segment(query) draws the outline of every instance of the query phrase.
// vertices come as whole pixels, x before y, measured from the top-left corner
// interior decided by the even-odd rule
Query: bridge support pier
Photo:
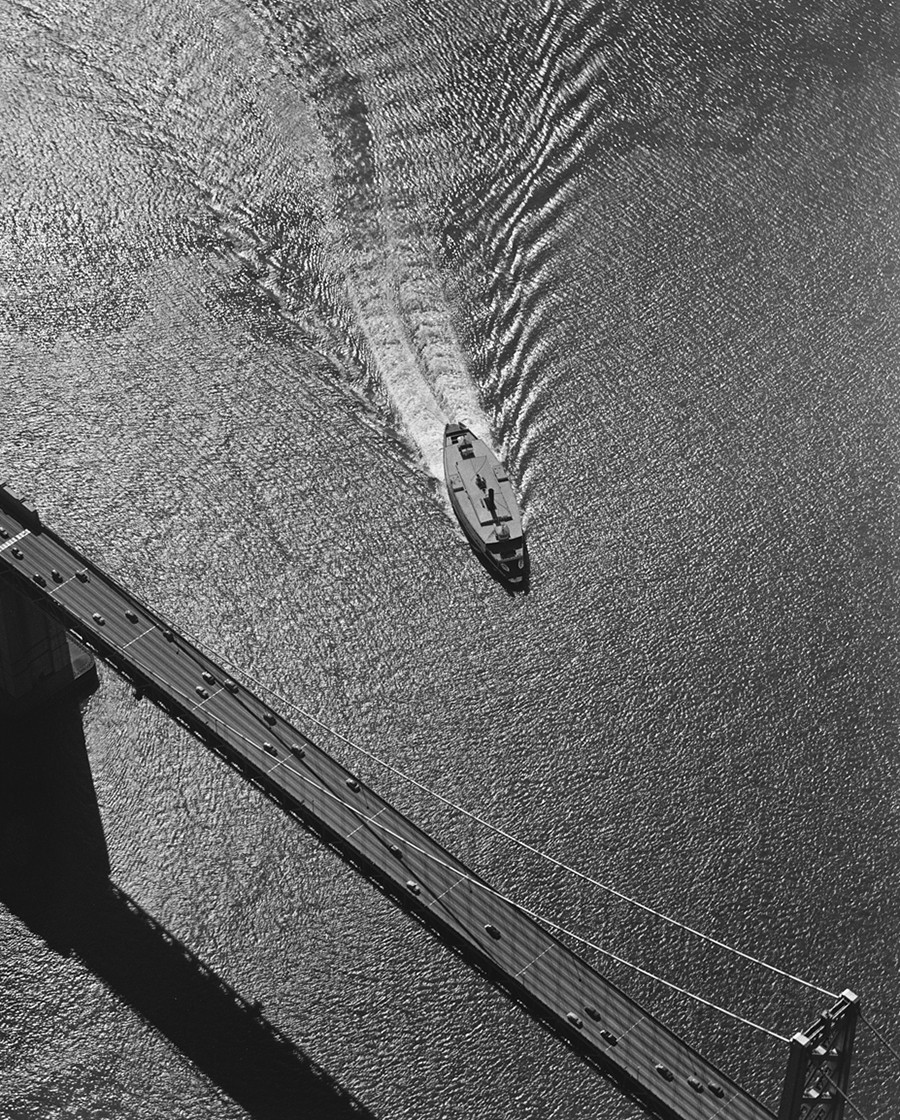
[[[855,1032],[859,1014],[859,996],[846,989],[832,1008],[822,1012],[815,1024],[802,1033],[798,1032],[791,1038],[788,1065],[777,1120],[843,1120]]]
[[[87,693],[96,688],[98,683],[94,660],[90,653],[71,639],[59,623],[16,590],[8,578],[0,578],[0,712],[7,716],[24,715],[38,707],[76,692]]]

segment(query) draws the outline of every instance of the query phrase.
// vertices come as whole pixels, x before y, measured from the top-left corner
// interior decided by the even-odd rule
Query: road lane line
[[[62,583],[52,588],[48,593],[51,597],[64,589],[71,582],[76,579],[76,575],[74,574],[69,577]]]
[[[467,880],[467,876],[461,875],[458,879],[438,895],[428,902],[428,906],[430,906],[437,902],[456,887],[461,882]]]
[[[224,689],[220,687],[214,692],[206,697],[201,699],[199,703],[194,704],[194,710],[198,710],[204,706],[209,701],[216,698]]]
[[[123,652],[133,644],[154,631],[157,627],[151,626],[120,647]]]
[[[514,974],[514,979],[516,979],[524,973],[528,969],[531,967],[553,947],[552,945],[548,945],[544,950],[525,965],[519,971]]]
[[[0,546],[0,552],[1,552],[10,547],[14,546],[17,542],[25,537],[25,536],[30,535],[30,530],[24,529],[16,535],[4,541]]]
[[[369,824],[387,808],[387,806],[382,806],[376,813],[369,817],[366,817],[358,826],[345,836],[345,839],[349,839],[368,824]]]
[[[618,1037],[620,1041],[626,1037],[629,1033],[637,1028],[641,1023],[645,1021],[646,1016],[641,1016],[624,1031],[620,1033]]]

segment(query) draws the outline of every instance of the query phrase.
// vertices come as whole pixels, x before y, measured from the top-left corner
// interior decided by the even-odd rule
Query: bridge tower
[[[89,652],[69,638],[63,626],[15,588],[10,572],[0,570],[0,710],[8,715],[21,715],[76,688],[88,691],[97,685],[96,667]],[[15,503],[17,517],[33,532],[40,532],[40,522],[37,512],[26,503],[14,498],[0,486],[0,496],[5,504]],[[0,541],[0,549],[15,548],[14,540],[8,533]]]
[[[834,1006],[821,1013],[817,1021],[804,1032],[798,1032],[791,1038],[788,1065],[777,1120],[843,1120],[856,1027],[859,1016],[859,997],[850,990],[844,990]]]

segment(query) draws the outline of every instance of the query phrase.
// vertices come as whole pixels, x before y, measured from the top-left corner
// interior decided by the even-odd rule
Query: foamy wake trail
[[[490,439],[490,429],[453,328],[428,235],[403,184],[410,178],[403,167],[393,167],[391,190],[386,190],[382,173],[384,154],[379,158],[369,110],[367,86],[356,63],[346,60],[311,14],[298,21],[291,4],[267,0],[265,25],[310,99],[330,157],[335,219],[341,234],[336,255],[344,260],[346,293],[354,328],[367,353],[360,355],[353,344],[354,362],[361,356],[373,381],[381,387],[400,426],[419,453],[423,468],[442,481],[443,430],[448,420],[461,420],[484,439]]]
[[[391,268],[383,259],[370,261],[353,271],[347,284],[358,324],[365,338],[376,373],[394,413],[419,454],[424,467],[439,481],[443,480],[443,433],[446,422],[461,421],[491,446],[490,427],[452,325],[441,286],[420,269],[421,261],[410,261],[405,253],[397,253],[398,266]]]
[[[356,277],[348,284],[351,301],[379,381],[384,390],[394,414],[420,452],[423,463],[435,477],[442,477],[442,436],[447,417],[439,402],[417,370],[415,358],[398,315],[392,310],[383,290],[365,277]]]
[[[469,368],[453,326],[444,294],[439,285],[427,274],[408,275],[398,286],[398,303],[404,321],[408,326],[422,376],[451,419],[464,423],[480,438],[491,444],[490,424],[481,406],[477,388],[470,375]]]

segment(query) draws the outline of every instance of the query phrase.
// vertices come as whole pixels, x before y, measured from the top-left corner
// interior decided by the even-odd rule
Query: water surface
[[[897,141],[895,17],[887,5],[767,6],[751,15],[724,3],[669,12],[658,6],[205,2],[11,3],[1,18],[6,49],[0,69],[3,461],[13,488],[32,497],[49,523],[152,603],[296,704],[463,804],[624,891],[833,990],[853,987],[882,1029],[899,1038],[897,822]],[[74,918],[70,956],[20,904],[2,911],[3,1111],[17,1118],[315,1116],[356,1105],[379,1117],[637,1117],[635,1108],[164,717],[108,674],[84,714],[85,739],[117,891],[95,932]],[[735,962],[511,850],[335,741],[334,750],[501,888],[615,951],[789,1035],[814,1019],[825,999]],[[463,415],[510,461],[524,506],[533,568],[530,594],[507,596],[469,554],[436,478],[442,424]],[[777,1099],[784,1048],[604,961],[608,973],[768,1103]],[[900,1103],[891,1056],[862,1034],[852,1095],[871,1120]],[[177,999],[193,1004],[198,1030],[249,1041],[246,1069],[228,1072],[178,1032]],[[262,1008],[262,1028],[218,1016],[220,985]],[[198,966],[186,977],[165,949],[167,936]],[[328,1088],[319,1104],[304,1097],[309,1068]],[[267,1101],[251,1090],[276,1067],[278,1091]],[[165,1000],[127,977],[159,974]]]

